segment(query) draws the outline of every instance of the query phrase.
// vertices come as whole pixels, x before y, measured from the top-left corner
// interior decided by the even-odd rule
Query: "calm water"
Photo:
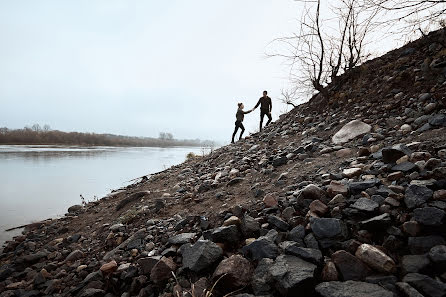
[[[0,146],[0,247],[13,236],[20,234],[21,230],[7,232],[3,230],[10,228],[49,218],[63,215],[69,206],[81,203],[80,194],[88,200],[93,200],[95,196],[101,198],[113,190],[129,184],[130,180],[141,176],[160,171],[166,168],[184,162],[187,152],[201,153],[201,149],[196,147],[150,148],[84,147],[45,146]]]

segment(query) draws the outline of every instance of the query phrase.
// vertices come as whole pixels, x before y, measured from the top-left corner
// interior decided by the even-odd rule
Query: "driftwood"
[[[144,191],[140,192],[138,192],[134,193],[127,197],[126,197],[120,201],[116,207],[116,211],[120,210],[121,209],[128,204],[141,198],[148,194],[150,192]]]

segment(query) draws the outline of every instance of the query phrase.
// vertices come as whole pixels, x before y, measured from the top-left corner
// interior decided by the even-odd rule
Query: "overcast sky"
[[[280,59],[266,59],[265,54],[266,48],[273,39],[285,35],[294,30],[300,15],[296,1],[288,0],[229,0],[213,1],[207,0],[131,1],[97,0],[71,1],[16,1],[0,0],[0,126],[19,128],[37,123],[61,130],[120,134],[136,136],[158,136],[159,132],[171,132],[177,138],[196,138],[229,141],[234,125],[237,102],[244,102],[247,110],[253,107],[265,88],[273,99],[273,119],[286,109],[277,101],[281,89],[288,87],[287,70]],[[259,110],[246,116],[245,125],[249,131],[254,131],[258,126]]]

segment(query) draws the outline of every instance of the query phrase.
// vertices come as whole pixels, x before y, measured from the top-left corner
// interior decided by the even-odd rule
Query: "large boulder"
[[[189,269],[195,272],[199,272],[208,268],[212,265],[222,257],[223,253],[222,249],[216,244],[211,241],[205,240],[199,240],[194,244],[187,244],[182,247],[182,255],[183,259],[182,262],[184,267]]]
[[[242,249],[243,254],[249,258],[253,260],[260,260],[266,258],[275,259],[279,254],[279,250],[277,246],[274,242],[269,239],[265,237],[260,237],[260,238],[245,246]]]
[[[395,272],[396,268],[395,262],[388,256],[383,252],[377,248],[371,245],[367,244],[363,244],[359,246],[355,254],[357,258],[358,258],[371,267],[380,272],[391,273]]]
[[[406,190],[405,193],[404,201],[407,207],[411,209],[415,208],[427,202],[433,195],[433,191],[428,188],[424,186],[414,185],[409,185]]]
[[[320,296],[325,297],[392,297],[394,296],[392,292],[385,289],[379,285],[364,282],[354,281],[338,282],[340,281],[333,281],[331,282],[323,282],[316,286],[316,291]]]
[[[359,120],[353,120],[348,123],[341,128],[332,138],[333,143],[336,144],[340,144],[345,143],[357,137],[365,134],[370,132],[372,127],[369,125]]]

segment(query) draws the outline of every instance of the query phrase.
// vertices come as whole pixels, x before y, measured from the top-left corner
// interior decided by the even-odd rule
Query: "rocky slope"
[[[439,31],[365,64],[340,78],[342,87],[330,86],[330,98],[327,102],[318,96],[288,113],[264,130],[232,145],[220,148],[209,155],[178,165],[85,206],[72,206],[65,218],[37,223],[27,227],[23,235],[6,244],[0,256],[0,296],[211,296],[333,296],[446,296],[446,40],[444,31]]]

